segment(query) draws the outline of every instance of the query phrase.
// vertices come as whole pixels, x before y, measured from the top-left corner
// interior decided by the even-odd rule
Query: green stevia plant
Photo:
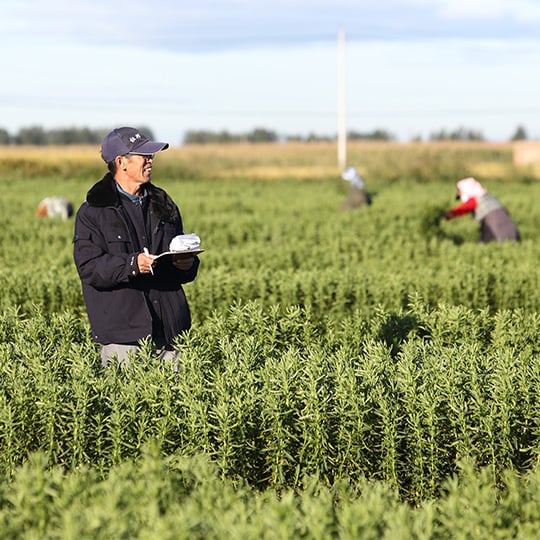
[[[180,203],[186,228],[201,235],[204,249],[198,278],[185,286],[193,317],[193,329],[176,341],[182,369],[159,362],[147,341],[130,369],[101,368],[98,346],[92,342],[78,277],[72,259],[73,221],[36,220],[35,205],[49,192],[53,173],[56,189],[79,205],[96,177],[92,158],[82,158],[89,174],[70,176],[52,162],[26,163],[7,161],[0,215],[2,253],[0,317],[0,538],[27,537],[293,538],[468,537],[537,537],[540,331],[536,200],[540,185],[511,164],[510,150],[466,145],[443,147],[353,146],[350,158],[366,164],[364,174],[373,194],[373,205],[354,212],[338,210],[345,194],[329,148],[283,147],[245,156],[247,150],[214,148],[219,166],[210,159],[190,165],[188,156],[205,157],[208,148],[170,153],[155,177]],[[503,167],[513,174],[480,178],[509,208],[523,236],[520,243],[478,245],[476,222],[466,217],[448,222],[435,219],[452,204],[457,176]]]

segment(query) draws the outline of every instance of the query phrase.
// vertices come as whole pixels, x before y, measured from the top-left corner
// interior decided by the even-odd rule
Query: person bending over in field
[[[199,259],[194,255],[181,260],[156,263],[153,254],[167,251],[173,238],[184,233],[180,211],[169,195],[151,182],[151,177],[154,154],[168,148],[168,143],[150,141],[135,128],[121,127],[110,132],[102,142],[101,155],[110,171],[89,190],[76,215],[74,233],[74,259],[81,282],[84,299],[94,340],[101,345],[101,360],[104,367],[114,358],[123,366],[128,365],[130,356],[136,355],[143,339],[150,338],[161,358],[178,362],[178,352],[174,350],[173,343],[176,337],[189,329],[191,325],[190,310],[181,284],[193,281],[198,273]]]
[[[64,221],[73,216],[74,210],[73,205],[70,200],[64,197],[45,197],[39,204],[34,215],[39,218],[58,218]]]
[[[456,198],[462,201],[460,204],[443,213],[443,217],[448,220],[470,213],[480,225],[480,242],[485,243],[493,241],[520,240],[518,229],[507,211],[495,196],[489,193],[476,179],[468,177],[457,182],[457,187],[458,193]]]
[[[372,202],[370,194],[367,192],[363,178],[358,173],[354,167],[348,167],[342,174],[342,179],[350,183],[349,191],[347,197],[343,202],[341,206],[341,211],[346,211],[358,208],[367,205],[371,205]]]

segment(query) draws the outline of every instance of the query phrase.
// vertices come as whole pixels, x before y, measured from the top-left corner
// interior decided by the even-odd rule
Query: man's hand
[[[154,257],[151,255],[147,255],[144,253],[139,253],[137,258],[137,262],[139,270],[139,272],[144,274],[151,273],[153,274]]]

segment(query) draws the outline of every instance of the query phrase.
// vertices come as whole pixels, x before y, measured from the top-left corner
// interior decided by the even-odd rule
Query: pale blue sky
[[[47,129],[69,127],[107,128],[122,125],[148,125],[158,139],[179,145],[186,130],[201,129],[244,133],[260,126],[284,135],[337,134],[338,87],[338,30],[346,32],[347,128],[364,133],[383,128],[403,141],[443,130],[451,131],[461,127],[481,132],[488,140],[507,141],[521,124],[531,138],[540,138],[540,1],[536,0],[242,0],[130,0],[3,0],[0,9],[0,32],[4,49],[0,59],[3,82],[0,88],[0,126],[13,134],[22,127],[40,125]]]

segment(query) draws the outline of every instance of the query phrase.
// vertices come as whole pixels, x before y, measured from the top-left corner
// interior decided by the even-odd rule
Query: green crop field
[[[132,370],[102,369],[97,346],[92,343],[72,254],[73,223],[34,218],[35,207],[45,195],[67,195],[78,208],[88,189],[106,171],[95,148],[0,148],[1,175],[0,428],[0,538],[276,538],[419,538],[539,538],[540,530],[540,338],[539,228],[540,170],[512,165],[511,145],[357,143],[349,147],[349,161],[364,176],[374,204],[356,211],[340,212],[348,187],[340,178],[332,144],[291,144],[176,147],[157,156],[152,179],[171,194],[182,210],[186,231],[199,234],[204,249],[198,279],[185,287],[193,317],[193,329],[176,343],[184,363],[180,374],[153,358],[150,346]],[[522,242],[479,245],[477,224],[468,216],[444,223],[435,217],[455,203],[455,181],[472,174],[507,206],[519,228]]]

